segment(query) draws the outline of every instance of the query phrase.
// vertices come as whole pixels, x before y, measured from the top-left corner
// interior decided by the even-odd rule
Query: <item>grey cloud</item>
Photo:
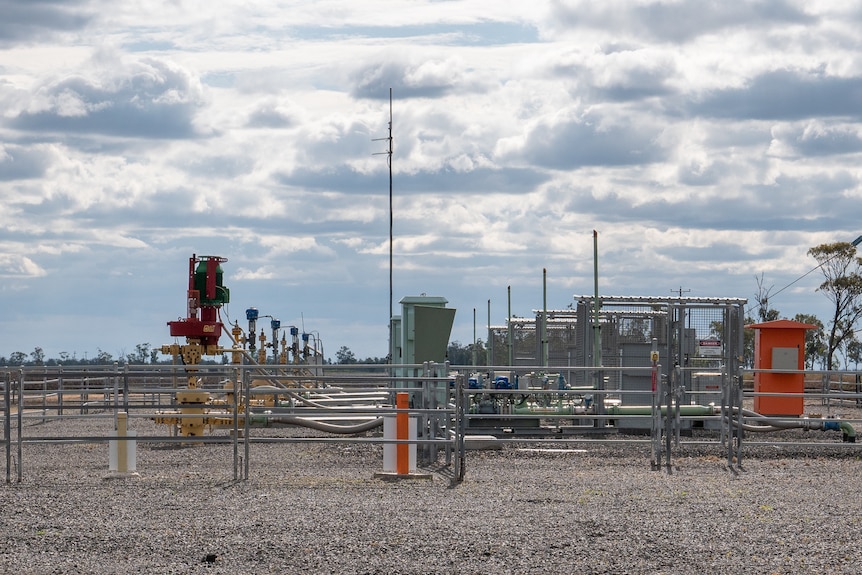
[[[787,23],[804,24],[811,23],[816,20],[786,0],[770,0],[747,2],[667,2],[657,1],[635,5],[628,2],[615,1],[607,2],[580,2],[572,3],[555,0],[547,26],[553,31],[563,31],[585,26],[602,30],[616,30],[621,37],[625,33],[651,39],[675,42],[685,42],[702,35],[737,26],[751,27],[759,23]]]
[[[594,94],[594,101],[623,102],[636,101],[656,97],[671,95],[673,91],[664,84],[664,78],[646,70],[640,70],[630,75],[625,81],[616,82],[600,87],[595,87],[591,90]]]
[[[43,87],[33,97],[34,101],[47,103],[41,110],[21,113],[9,121],[13,127],[28,131],[86,133],[145,138],[188,138],[197,135],[192,124],[196,108],[202,103],[199,82],[183,69],[155,59],[146,59],[137,63],[128,70],[112,72],[113,76],[97,80],[74,75]]]
[[[397,179],[398,190],[413,193],[429,192],[434,193],[480,194],[492,193],[525,194],[532,191],[547,180],[548,176],[536,170],[530,169],[508,168],[493,169],[489,168],[480,168],[463,172],[450,169],[444,169],[433,172],[425,171],[412,174],[398,174]]]
[[[292,115],[272,104],[266,104],[260,106],[250,114],[247,122],[247,126],[257,128],[286,128],[294,125],[298,122]]]
[[[673,74],[675,70],[672,62],[653,61],[648,57],[642,61],[637,60],[637,49],[622,49],[605,54],[612,57],[595,64],[593,68],[580,64],[561,64],[554,67],[554,73],[561,78],[568,80],[576,80],[577,84],[573,88],[575,98],[587,97],[596,102],[629,102],[654,97],[673,95],[677,92],[668,86],[667,81]],[[616,55],[629,52],[634,57],[629,61],[621,60]],[[617,70],[611,79],[605,79],[602,76],[609,70]]]
[[[87,9],[88,0],[0,0],[0,44],[8,44],[24,41],[38,41],[58,32],[65,32],[83,29],[94,19],[94,13]]]
[[[374,63],[357,69],[352,76],[353,87],[351,93],[355,98],[388,99],[390,87],[398,95],[399,99],[412,98],[438,98],[446,95],[462,85],[461,71],[457,70],[453,62],[427,60],[414,63],[404,61],[393,60]]]
[[[319,169],[299,168],[290,173],[280,173],[273,176],[279,184],[305,189],[335,191],[340,191],[346,193],[362,194],[381,190],[383,179],[382,173],[374,175],[362,174],[345,165]]]
[[[644,188],[640,195],[641,202],[636,205],[628,198],[615,192],[598,198],[589,189],[569,190],[558,190],[555,195],[564,200],[562,209],[568,212],[582,214],[586,217],[593,215],[621,225],[631,222],[652,222],[655,227],[684,225],[694,229],[753,230],[792,230],[815,231],[826,229],[858,228],[858,201],[842,192],[858,187],[860,181],[847,172],[834,175],[802,178],[779,177],[772,185],[754,185],[743,187],[742,194],[726,195],[720,187],[703,187],[692,189],[684,200],[670,201],[660,195],[661,189]],[[637,182],[619,182],[621,188]]]
[[[396,194],[440,193],[476,194],[493,193],[506,193],[517,194],[531,192],[539,185],[547,180],[547,176],[537,171],[529,169],[506,168],[502,169],[481,168],[468,171],[459,171],[448,169],[443,169],[436,171],[422,171],[414,174],[398,173],[393,176],[393,186]],[[348,194],[384,193],[388,191],[388,178],[381,172],[370,174],[361,174],[346,166],[340,166],[333,169],[314,170],[308,169],[299,169],[290,174],[282,174],[277,178],[282,184],[309,189],[317,189],[342,192]]]
[[[49,159],[43,151],[11,145],[0,146],[0,181],[5,181],[38,178],[43,176],[49,163]]]
[[[745,87],[720,90],[708,94],[701,101],[690,104],[690,111],[706,116],[725,118],[776,120],[793,120],[814,117],[860,117],[862,113],[862,77],[841,78],[822,74],[809,74],[784,70],[766,72],[755,78]]]
[[[830,127],[822,130],[803,131],[787,142],[791,146],[803,156],[827,156],[862,152],[862,139],[856,130],[848,127]]]
[[[527,137],[522,154],[532,163],[554,169],[573,169],[586,166],[614,166],[644,164],[657,161],[665,157],[665,152],[656,141],[658,133],[648,128],[627,122],[623,124],[604,127],[587,120],[569,119],[555,125],[541,124],[533,128]]]
[[[715,162],[704,165],[693,162],[685,166],[680,166],[678,170],[679,181],[685,185],[696,186],[707,186],[717,184],[721,179],[722,175],[727,174],[732,168],[725,162]]]

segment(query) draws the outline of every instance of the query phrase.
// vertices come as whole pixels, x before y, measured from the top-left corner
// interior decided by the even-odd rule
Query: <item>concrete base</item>
[[[127,472],[109,471],[107,475],[104,478],[105,480],[120,479],[138,478],[140,475],[137,471]]]
[[[414,472],[406,474],[402,474],[387,472],[377,472],[373,474],[375,479],[390,480],[413,479],[419,479],[428,480],[433,479],[433,475],[429,473]]]

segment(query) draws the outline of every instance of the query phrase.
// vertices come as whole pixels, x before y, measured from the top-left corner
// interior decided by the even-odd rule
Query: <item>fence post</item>
[[[22,418],[24,409],[23,386],[23,380],[24,378],[23,369],[18,370],[17,393],[18,400],[17,419],[17,482],[22,483],[23,464],[22,460],[23,448],[23,422]]]
[[[58,368],[58,415],[62,416],[63,414],[64,385],[63,380],[63,369],[61,364]]]
[[[11,397],[11,374],[7,372],[4,378],[4,437],[6,457],[6,484],[11,483]]]
[[[463,481],[465,473],[465,444],[466,422],[465,405],[469,404],[466,400],[466,388],[465,384],[466,378],[460,373],[456,381],[455,397],[454,432],[454,465],[453,482],[458,483]]]

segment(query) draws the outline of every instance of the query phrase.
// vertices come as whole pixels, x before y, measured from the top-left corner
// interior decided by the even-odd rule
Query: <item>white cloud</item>
[[[521,315],[536,307],[541,268],[551,270],[553,306],[564,307],[574,293],[592,291],[592,229],[599,229],[602,290],[664,295],[682,283],[693,295],[748,296],[757,274],[780,286],[806,271],[808,246],[857,236],[862,152],[858,94],[862,80],[858,10],[838,2],[806,5],[778,0],[740,3],[555,1],[544,3],[462,1],[354,2],[345,0],[211,3],[146,0],[138,3],[90,2],[11,3],[0,28],[0,177],[2,270],[16,281],[10,307],[52,307],[51,291],[60,283],[81,308],[124,310],[132,293],[151,325],[115,337],[157,341],[164,336],[164,321],[183,312],[184,268],[191,253],[224,255],[235,306],[256,305],[285,317],[315,316],[323,326],[364,325],[376,336],[339,330],[325,336],[334,349],[347,344],[360,356],[384,354],[389,260],[389,183],[386,156],[389,114],[389,88],[393,88],[393,180],[396,298],[420,291],[440,293],[464,309],[502,298],[511,284]],[[14,316],[1,347],[69,347],[44,341],[37,317]],[[786,313],[823,309],[813,281],[778,308]],[[92,350],[106,343],[81,339]]]
[[[46,271],[42,268],[30,258],[19,254],[8,254],[0,253],[0,277],[8,279],[18,279],[40,277],[46,275]]]

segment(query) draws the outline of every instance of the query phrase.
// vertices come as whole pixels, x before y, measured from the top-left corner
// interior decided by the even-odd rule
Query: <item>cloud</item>
[[[251,128],[267,128],[278,129],[292,127],[298,125],[302,118],[302,112],[296,105],[291,102],[283,102],[275,98],[269,98],[261,102],[257,103],[249,113],[246,125]]]
[[[457,58],[432,58],[415,55],[408,59],[402,56],[389,53],[377,57],[376,61],[357,68],[351,75],[352,88],[351,92],[353,96],[359,98],[388,99],[390,87],[401,98],[439,98],[451,93],[457,89],[471,91],[476,88],[470,85],[465,76],[465,64]]]
[[[676,90],[671,83],[678,71],[673,54],[659,48],[623,47],[612,44],[586,54],[571,51],[558,55],[558,61],[552,65],[552,70],[556,77],[566,80],[572,84],[571,90],[575,96],[597,102],[626,102],[676,94]]]
[[[614,30],[617,38],[634,37],[652,41],[686,42],[701,35],[715,33],[733,27],[751,27],[760,24],[811,24],[816,20],[788,0],[758,0],[743,2],[695,2],[652,0],[635,3],[624,0],[609,0],[602,2],[593,2],[589,0],[552,0],[546,19],[542,21],[544,32],[553,36],[565,36],[582,32],[583,28],[602,30]]]
[[[23,255],[18,254],[0,253],[0,277],[10,279],[17,279],[41,277],[46,275],[46,271],[28,257]]]
[[[95,134],[141,138],[190,138],[199,134],[193,123],[196,109],[205,102],[199,79],[181,66],[163,59],[146,58],[123,61],[98,54],[87,69],[44,84],[31,94],[25,108],[12,115],[9,124],[13,127],[27,132]]]
[[[862,77],[843,77],[831,76],[819,71],[809,72],[790,70],[776,70],[762,73],[750,80],[745,86],[711,91],[699,100],[691,102],[687,109],[690,114],[721,118],[773,120],[796,120],[817,117],[845,117],[857,119],[862,118]]]
[[[578,117],[571,114],[561,114],[560,117],[547,117],[534,124],[523,137],[500,141],[497,151],[501,161],[517,159],[536,165],[559,170],[575,169],[588,166],[620,166],[646,164],[664,159],[665,155],[660,139],[661,131],[643,122],[637,123],[627,117],[614,120],[594,114],[588,114]]]
[[[0,181],[5,181],[40,178],[45,174],[46,169],[50,163],[49,155],[39,149],[14,145],[0,145]]]
[[[783,131],[782,140],[799,156],[812,157],[842,155],[862,152],[862,138],[858,127],[851,125],[831,125],[820,122],[811,122],[803,127]]]
[[[0,45],[18,42],[32,42],[45,39],[58,33],[81,30],[94,20],[95,14],[89,7],[90,0],[0,0]]]

